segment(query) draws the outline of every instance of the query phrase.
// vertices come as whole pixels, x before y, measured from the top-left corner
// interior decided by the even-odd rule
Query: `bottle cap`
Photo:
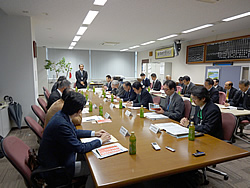
[[[134,131],[131,131],[131,134],[134,134]]]

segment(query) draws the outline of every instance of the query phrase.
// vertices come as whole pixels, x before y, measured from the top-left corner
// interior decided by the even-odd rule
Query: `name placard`
[[[126,110],[125,115],[128,116],[132,116],[132,113],[128,110]]]
[[[107,98],[104,98],[103,101],[106,102],[107,102]]]
[[[99,98],[102,98],[102,95],[99,95]]]
[[[110,114],[106,112],[104,116],[105,119],[111,119],[111,118]]]
[[[151,125],[149,128],[153,133],[158,134],[156,133],[160,132],[159,126],[158,128],[156,125],[152,124]]]
[[[110,108],[115,108],[115,106],[112,102],[110,105]]]
[[[97,109],[97,105],[95,104],[94,103],[92,107],[95,109]]]
[[[130,135],[128,131],[125,127],[121,126],[120,131],[120,132],[124,137],[129,136],[130,136]]]

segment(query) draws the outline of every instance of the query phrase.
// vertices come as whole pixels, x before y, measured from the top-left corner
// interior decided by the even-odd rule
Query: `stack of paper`
[[[149,113],[144,113],[144,117],[145,117],[152,120],[164,119],[168,119],[168,117],[162,114],[158,114],[154,112],[147,112]],[[141,114],[136,114],[139,115]]]
[[[105,119],[101,116],[95,116],[97,115],[93,116],[85,117],[82,118],[82,122],[88,122],[101,120]]]
[[[96,157],[100,159],[111,156],[121,153],[128,151],[128,149],[124,147],[120,144],[118,143],[114,143],[116,144],[105,145],[107,146],[102,146],[96,149],[92,150],[92,151],[95,155]]]
[[[158,123],[160,124],[156,124],[154,125],[158,127],[162,130],[164,130],[168,133],[176,137],[179,137],[184,135],[188,135],[189,131],[189,129],[180,125],[179,125],[175,123]]]
[[[101,138],[99,137],[91,137],[89,138],[82,138],[80,139],[82,143],[85,143],[90,142],[98,138]],[[112,135],[111,134],[111,139],[107,142],[103,143],[105,144],[108,144],[118,142],[118,140]]]

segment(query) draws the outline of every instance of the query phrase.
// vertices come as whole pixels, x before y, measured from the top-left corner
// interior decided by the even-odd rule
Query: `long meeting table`
[[[88,122],[76,127],[78,129],[93,130],[97,131],[101,129],[104,129],[115,137],[121,145],[127,148],[129,147],[129,136],[124,137],[119,131],[122,125],[130,132],[134,130],[136,137],[136,155],[129,155],[129,152],[123,153],[99,160],[91,151],[85,155],[90,168],[96,187],[119,187],[155,179],[167,176],[201,168],[211,165],[249,156],[250,152],[230,144],[206,134],[204,136],[195,138],[195,141],[190,141],[186,138],[176,138],[163,131],[160,133],[156,134],[149,130],[151,124],[167,122],[172,122],[179,123],[170,119],[158,120],[153,121],[146,118],[141,118],[138,116],[139,110],[133,110],[126,108],[121,109],[115,108],[110,108],[110,102],[104,102],[102,98],[90,91],[89,94],[89,99],[99,107],[100,102],[103,106],[103,113],[109,112],[113,121],[109,123],[100,124]],[[87,114],[83,114],[83,117],[95,115],[99,115],[99,110],[98,108]],[[202,151],[206,153],[205,156],[195,157],[192,154],[196,152],[196,150]],[[151,143],[156,141],[161,148],[158,152],[153,149]],[[130,110],[133,116],[125,116],[125,110]],[[176,150],[174,153],[164,148],[168,146]],[[146,113],[148,110],[144,109]]]

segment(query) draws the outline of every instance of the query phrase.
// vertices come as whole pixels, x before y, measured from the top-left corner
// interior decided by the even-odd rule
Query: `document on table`
[[[127,103],[122,103],[123,108],[125,108]],[[119,108],[119,104],[115,104],[115,108]]]
[[[80,139],[82,143],[85,143],[90,142],[97,139],[97,138],[101,138],[99,137],[92,137],[88,138],[82,138]],[[118,142],[118,140],[112,135],[111,134],[111,139],[107,142],[104,143],[107,144]]]
[[[121,153],[128,151],[128,149],[124,147],[120,144],[118,143],[114,143],[116,144],[111,144],[94,149],[92,151],[96,157],[100,159],[115,155]]]
[[[156,112],[147,112],[149,113],[144,113],[144,117],[145,117],[152,120],[164,119],[168,119],[168,117],[164,115],[155,113]],[[139,115],[141,114],[136,114]]]
[[[228,107],[225,106],[220,108],[223,109],[237,109],[237,107],[231,106],[226,106]]]
[[[130,106],[126,108],[128,108],[134,110],[140,109],[142,107],[134,107]],[[144,108],[146,108],[145,106]]]
[[[186,135],[188,135],[189,131],[189,129],[180,125],[179,125],[175,123],[160,123],[156,124],[153,124],[158,127],[162,130],[164,130],[168,133],[173,136],[178,137]]]
[[[82,113],[83,114],[89,113],[89,108],[83,108]]]
[[[101,116],[95,116],[97,115],[93,116],[85,117],[82,118],[82,122],[88,122],[101,120],[105,119]]]

